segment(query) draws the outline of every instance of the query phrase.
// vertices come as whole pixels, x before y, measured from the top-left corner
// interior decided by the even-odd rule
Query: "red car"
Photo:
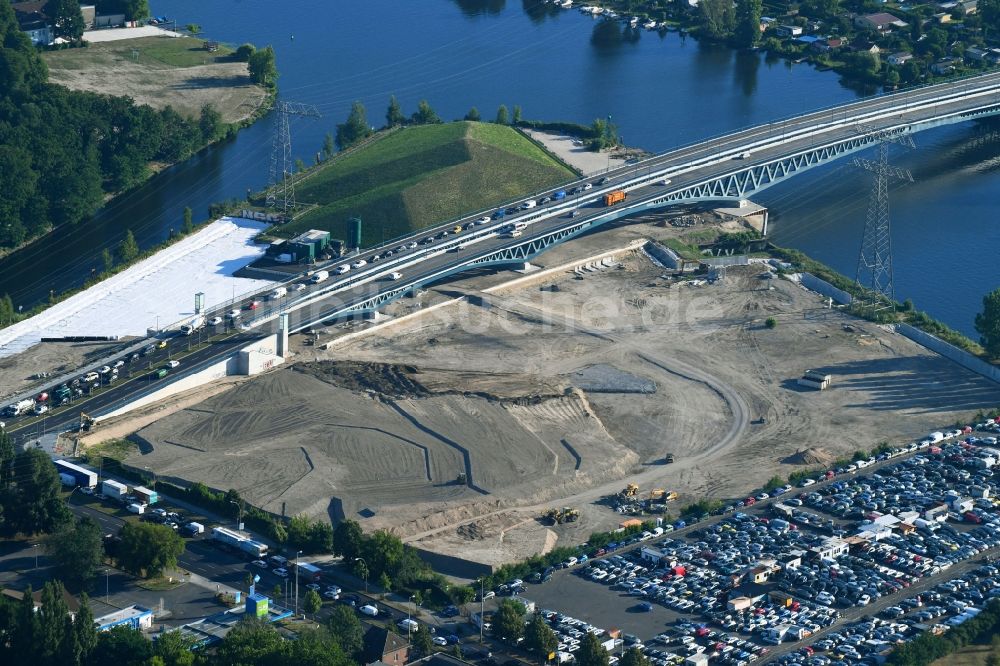
[[[260,306],[260,302],[258,301],[253,301],[249,303],[245,306],[246,311],[247,310],[255,310],[259,308]]]
[[[743,505],[746,506],[751,506],[755,504],[756,500],[754,497],[749,497],[744,500]]]

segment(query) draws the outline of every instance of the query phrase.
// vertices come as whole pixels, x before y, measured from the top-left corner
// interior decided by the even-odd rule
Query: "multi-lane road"
[[[472,267],[522,261],[554,244],[639,210],[712,197],[704,193],[684,199],[699,186],[733,177],[757,166],[770,165],[879,131],[909,132],[1000,112],[1000,73],[991,73],[862,100],[729,133],[609,171],[602,176],[576,181],[529,197],[538,202],[562,189],[569,196],[522,210],[516,201],[499,220],[496,211],[481,211],[358,254],[319,265],[285,283],[289,293],[278,299],[267,298],[271,289],[214,307],[204,316],[225,318],[231,309],[240,309],[241,330],[211,330],[212,335],[162,380],[134,376],[45,415],[5,418],[10,433],[22,443],[43,433],[64,430],[79,422],[81,412],[98,417],[149,391],[154,380],[165,384],[234,353],[237,348],[275,331],[279,313],[288,314],[290,332],[298,332],[318,323],[360,311],[376,309],[379,304]],[[755,192],[804,168],[776,169],[777,176],[752,186]],[[604,206],[605,193],[626,190],[628,199],[614,206]],[[314,284],[308,276],[318,270],[330,271],[330,279]],[[526,225],[520,235],[505,233],[507,226],[516,223]],[[173,338],[173,354],[178,343],[186,347],[188,338]],[[154,355],[143,366],[163,360]],[[346,274],[335,273],[346,265]]]

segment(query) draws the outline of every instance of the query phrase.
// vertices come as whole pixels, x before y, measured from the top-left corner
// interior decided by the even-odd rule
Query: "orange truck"
[[[621,190],[617,190],[604,194],[604,202],[605,206],[612,206],[625,200],[627,195],[625,191]]]

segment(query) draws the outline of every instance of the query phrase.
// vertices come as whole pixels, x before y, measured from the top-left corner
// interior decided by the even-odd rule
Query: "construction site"
[[[884,441],[902,443],[1000,400],[1000,387],[887,329],[850,317],[764,262],[728,267],[711,281],[675,275],[649,256],[644,241],[678,236],[678,227],[652,217],[576,240],[546,253],[528,273],[490,272],[450,282],[387,306],[380,322],[338,323],[295,338],[291,364],[258,377],[176,400],[173,408],[110,419],[101,430],[134,433],[141,450],[126,463],[156,470],[160,478],[237,490],[249,501],[277,514],[357,519],[366,530],[387,529],[425,550],[492,566],[583,540],[594,530],[616,528],[627,516],[669,514],[693,500],[741,498],[773,476],[817,467]],[[829,378],[822,390],[799,383],[809,373]]]

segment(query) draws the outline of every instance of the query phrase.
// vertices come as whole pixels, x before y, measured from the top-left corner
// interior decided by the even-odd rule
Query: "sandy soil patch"
[[[546,148],[566,163],[580,171],[585,177],[605,172],[610,168],[621,166],[624,157],[617,153],[612,153],[609,160],[608,151],[594,152],[589,150],[584,144],[574,137],[528,129],[523,129],[527,135],[543,144]]]
[[[250,82],[246,62],[214,62],[211,54],[205,51],[204,61],[185,67],[172,67],[154,59],[143,57],[143,45],[149,40],[172,39],[168,37],[146,37],[140,40],[116,41],[92,44],[86,49],[78,49],[51,54],[45,59],[49,67],[49,81],[72,89],[133,98],[138,103],[161,109],[169,105],[184,116],[197,117],[204,105],[210,103],[220,112],[226,122],[237,122],[250,116],[265,99],[265,91]],[[138,49],[139,58],[132,58],[132,48]],[[101,36],[121,31],[98,31]]]

